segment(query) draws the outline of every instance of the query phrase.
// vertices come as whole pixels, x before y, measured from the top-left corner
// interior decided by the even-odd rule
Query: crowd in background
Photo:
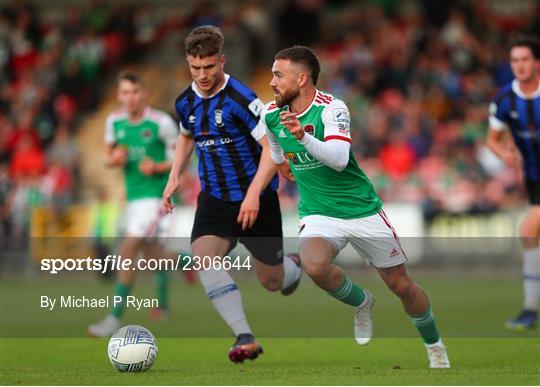
[[[167,36],[197,25],[214,24],[222,27],[226,35],[229,72],[242,77],[245,73],[229,67],[235,63],[248,66],[246,76],[261,68],[267,71],[275,50],[294,44],[307,44],[315,49],[323,64],[319,87],[346,101],[352,114],[353,148],[361,167],[371,179],[383,200],[421,204],[427,219],[439,213],[482,213],[524,204],[524,195],[519,172],[507,168],[485,148],[489,102],[501,85],[511,80],[507,46],[510,38],[518,32],[540,33],[540,5],[533,1],[502,2],[478,1],[435,2],[429,0],[407,1],[388,0],[364,1],[283,0],[278,2],[256,1],[215,3],[195,1],[182,21],[154,17],[159,6],[137,2],[93,2],[66,5],[61,23],[42,21],[31,2],[13,2],[0,10],[0,213],[3,233],[25,229],[31,207],[52,204],[60,210],[78,199],[79,148],[74,138],[80,120],[98,107],[105,82],[113,79],[120,63],[139,61]],[[296,187],[283,182],[281,190],[283,208],[291,208],[296,204]]]
[[[65,17],[60,24],[41,20],[36,6],[29,2],[15,1],[0,9],[0,229],[5,240],[20,240],[27,231],[31,208],[38,206],[48,206],[59,213],[79,199],[80,173],[80,150],[75,138],[77,128],[83,118],[98,106],[107,77],[113,77],[117,65],[136,52],[142,52],[157,38],[155,26],[150,24],[132,8],[119,1],[112,7],[102,2],[92,2],[86,7],[68,6],[65,10]]]

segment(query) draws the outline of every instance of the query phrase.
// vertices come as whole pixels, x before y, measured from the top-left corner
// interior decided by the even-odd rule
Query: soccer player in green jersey
[[[110,114],[107,119],[104,139],[107,150],[107,167],[121,167],[124,171],[127,202],[124,237],[117,256],[130,259],[134,262],[139,252],[147,252],[149,257],[157,259],[165,256],[163,246],[154,237],[164,236],[170,219],[161,208],[161,194],[166,185],[174,154],[174,147],[178,132],[177,125],[168,114],[150,107],[146,104],[146,94],[143,83],[138,74],[124,71],[118,77],[118,99],[122,108]],[[124,303],[115,305],[105,319],[88,327],[88,334],[97,337],[108,337],[118,329],[125,309],[125,299],[130,294],[135,278],[135,271],[127,270],[118,272],[118,280],[114,295],[122,297]],[[159,308],[153,311],[156,319],[165,318],[168,307],[168,296],[167,273],[160,270],[157,274],[157,284]]]
[[[373,265],[389,288],[400,298],[405,310],[411,317],[426,345],[430,368],[450,368],[450,362],[436,326],[428,298],[424,290],[413,281],[405,267],[406,257],[401,247],[397,236],[382,208],[382,203],[369,180],[359,167],[350,148],[351,137],[349,111],[342,101],[316,89],[320,66],[318,59],[311,49],[299,45],[277,52],[272,70],[273,76],[270,85],[275,93],[275,102],[268,104],[261,118],[266,126],[267,136],[271,146],[271,157],[283,175],[295,180],[299,190],[300,240],[299,253],[304,270],[320,288],[328,292],[330,296],[354,307],[354,332],[357,343],[364,346],[370,341],[373,331],[371,311],[376,300],[371,293],[352,282],[342,269],[332,262],[340,251],[349,242],[363,259]]]

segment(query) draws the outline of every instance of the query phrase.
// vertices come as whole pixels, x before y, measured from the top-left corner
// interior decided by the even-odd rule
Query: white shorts
[[[142,238],[147,238],[164,237],[168,235],[171,216],[168,216],[163,209],[161,199],[155,198],[147,198],[143,199],[139,199],[128,202],[126,209],[124,224],[124,232],[126,236]]]
[[[347,219],[342,219],[319,215],[311,215],[301,218],[299,227],[300,244],[313,237],[321,237],[332,243],[336,250],[336,256],[349,242],[356,251],[369,265],[371,264],[378,268],[386,268],[395,266],[406,262],[407,258],[401,247],[397,234],[391,225],[382,208],[377,214],[365,218]]]

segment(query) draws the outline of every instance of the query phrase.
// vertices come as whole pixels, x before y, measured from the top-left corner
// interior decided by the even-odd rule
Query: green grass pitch
[[[476,278],[416,276],[430,295],[434,310],[454,368],[447,370],[429,370],[424,347],[399,303],[373,275],[353,271],[355,279],[374,292],[378,302],[374,310],[375,338],[366,348],[356,345],[352,336],[352,314],[350,308],[331,299],[304,278],[298,293],[290,297],[268,293],[250,277],[239,281],[243,294],[247,315],[265,350],[262,358],[239,365],[232,364],[225,355],[234,340],[207,300],[200,285],[188,287],[175,275],[172,279],[170,320],[162,323],[151,323],[147,311],[127,311],[124,323],[145,325],[156,335],[159,346],[158,360],[150,371],[139,374],[121,374],[109,364],[106,352],[107,340],[84,338],[84,327],[104,316],[103,310],[66,310],[49,312],[39,309],[39,295],[76,295],[99,296],[109,294],[114,286],[86,277],[67,276],[63,278],[28,280],[2,278],[1,303],[0,383],[14,385],[42,384],[133,385],[342,385],[453,385],[504,385],[513,384],[536,385],[540,383],[540,342],[538,330],[520,335],[502,330],[502,322],[518,310],[521,297],[521,282],[517,279],[480,277]],[[153,296],[152,276],[143,276],[134,293],[139,296]]]

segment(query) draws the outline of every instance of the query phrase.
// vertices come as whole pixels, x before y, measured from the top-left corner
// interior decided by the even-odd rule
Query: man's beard
[[[276,94],[276,105],[280,108],[290,104],[295,98],[299,96],[300,92],[300,88],[296,88],[298,89],[291,90],[287,92],[279,94]]]

